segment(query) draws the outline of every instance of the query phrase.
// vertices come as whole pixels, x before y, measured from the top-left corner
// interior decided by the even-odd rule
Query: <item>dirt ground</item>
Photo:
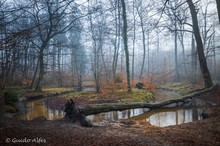
[[[209,93],[201,95],[197,97],[218,104],[214,107],[210,107],[205,111],[206,119],[199,121],[184,124],[176,126],[170,126],[163,128],[152,126],[148,123],[139,121],[137,122],[126,121],[122,122],[112,122],[104,121],[98,124],[91,128],[87,128],[81,127],[79,125],[70,123],[64,120],[48,121],[41,118],[37,119],[33,121],[22,121],[14,119],[1,117],[0,122],[0,145],[35,145],[39,144],[44,145],[52,145],[50,146],[60,145],[92,146],[102,145],[105,146],[116,146],[114,145],[123,146],[137,146],[141,145],[146,146],[148,145],[153,146],[165,145],[170,146],[182,146],[180,145],[187,146],[193,145],[211,146],[220,145],[220,86]]]

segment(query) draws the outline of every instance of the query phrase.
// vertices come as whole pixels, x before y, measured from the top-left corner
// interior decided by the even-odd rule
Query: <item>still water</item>
[[[115,121],[123,119],[138,120],[140,120],[148,122],[152,125],[163,127],[171,125],[177,125],[181,124],[195,121],[200,120],[202,119],[201,114],[204,110],[202,108],[194,107],[180,107],[176,108],[165,108],[154,110],[150,110],[147,108],[130,109],[121,111],[114,111],[87,116],[92,122],[99,122],[105,120],[110,120]],[[19,112],[17,116],[16,117],[23,120],[32,120],[39,117],[44,117],[48,120],[54,120],[63,118],[65,114],[66,113],[61,110],[53,110],[49,109],[45,101],[46,100],[35,100],[31,101],[23,101],[18,103],[17,106],[19,110]]]
[[[17,116],[16,117],[23,120],[32,120],[39,117],[44,117],[48,120],[54,120],[63,118],[65,114],[64,111],[60,110],[53,110],[49,109],[47,104],[46,104],[45,100],[35,100],[31,101],[25,101],[19,102],[17,105],[18,110],[19,108],[19,112]]]
[[[195,121],[200,120],[202,120],[202,116],[201,115],[203,111],[203,108],[199,107],[180,107],[176,108],[169,108],[159,109],[154,111],[150,111],[138,116],[132,118],[130,119],[137,120],[143,120],[150,123],[152,125],[160,127],[164,127],[172,125],[178,125]]]
[[[140,115],[150,110],[147,108],[138,108],[136,109],[131,109],[120,111],[114,111],[102,113],[94,115],[87,116],[87,118],[94,122],[97,122],[105,120],[110,120],[115,121],[123,119],[128,119],[132,117]]]

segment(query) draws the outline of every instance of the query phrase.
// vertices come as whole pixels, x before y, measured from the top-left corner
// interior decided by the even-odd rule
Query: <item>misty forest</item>
[[[0,0],[0,124],[0,145],[22,144],[29,145],[41,144],[52,145],[208,145],[212,146],[220,144],[220,51],[220,0]]]

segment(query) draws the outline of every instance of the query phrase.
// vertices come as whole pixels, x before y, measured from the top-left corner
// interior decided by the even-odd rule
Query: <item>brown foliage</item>
[[[22,83],[21,83],[23,87],[29,87],[31,84],[32,80],[28,79],[26,79],[22,80]]]

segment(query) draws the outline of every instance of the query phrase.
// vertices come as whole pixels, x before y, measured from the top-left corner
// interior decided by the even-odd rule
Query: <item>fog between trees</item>
[[[93,0],[86,1],[58,0],[43,0],[39,1],[35,0],[22,0],[14,1],[4,0],[0,2],[0,85],[2,89],[8,86],[23,86],[33,88],[39,92],[43,86],[66,86],[70,87],[77,86],[80,91],[84,83],[91,81],[94,83],[97,92],[106,87],[112,87],[118,83],[124,83],[129,88],[139,81],[145,81],[160,84],[176,81],[188,81],[194,83],[202,82],[206,88],[212,85],[212,80],[219,80],[220,66],[219,59],[220,41],[220,31],[216,0],[203,0],[199,1],[189,0]]]

